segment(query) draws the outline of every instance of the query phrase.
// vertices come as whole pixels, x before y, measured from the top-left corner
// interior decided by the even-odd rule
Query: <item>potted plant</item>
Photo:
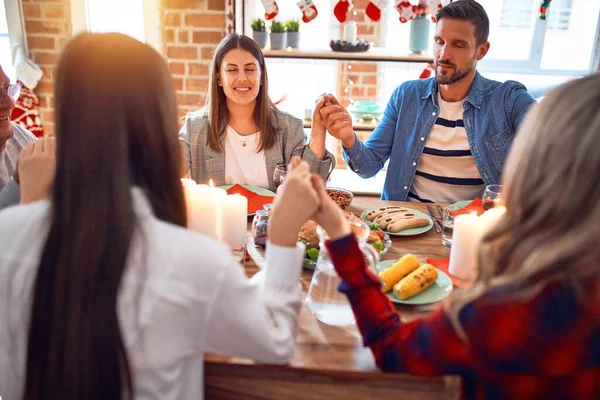
[[[420,0],[418,5],[413,8],[415,16],[411,23],[409,39],[409,48],[412,53],[422,54],[426,52],[429,47],[430,42],[429,38],[431,21],[427,16],[430,12],[428,3],[424,0]]]
[[[270,28],[270,35],[271,49],[276,50],[282,50],[286,48],[287,44],[287,35],[286,28],[285,24],[277,21],[272,21]]]
[[[287,46],[297,49],[299,47],[300,37],[300,31],[299,33],[300,24],[299,20],[290,20],[286,22],[287,38]]]
[[[266,25],[264,20],[260,18],[257,18],[252,21],[251,26],[253,33],[253,38],[256,43],[262,48],[266,47],[268,35],[266,29]]]

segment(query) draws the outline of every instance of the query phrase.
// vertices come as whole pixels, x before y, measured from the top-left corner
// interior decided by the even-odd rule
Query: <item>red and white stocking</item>
[[[278,6],[275,0],[261,0],[263,5],[265,9],[265,19],[267,20],[271,20],[276,17],[279,11]]]
[[[313,20],[313,19],[317,17],[318,13],[317,9],[312,0],[300,0],[297,4],[303,14],[302,21],[305,23],[307,23]]]
[[[414,6],[408,1],[404,0],[395,0],[395,7],[398,11],[400,15],[399,19],[401,23],[404,23],[415,18]]]
[[[349,11],[353,8],[352,1],[353,0],[339,0],[334,7],[333,11],[336,18],[340,23],[344,23],[348,21],[348,17]]]
[[[443,8],[442,0],[430,0],[430,4],[431,18],[433,22],[437,22],[436,16],[438,11]]]
[[[373,21],[379,21],[381,17],[381,12],[384,7],[387,0],[371,0],[367,6],[365,10],[367,16]]]

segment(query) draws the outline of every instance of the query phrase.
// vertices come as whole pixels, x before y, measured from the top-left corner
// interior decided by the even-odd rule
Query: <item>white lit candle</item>
[[[185,186],[188,217],[188,228],[194,231],[205,234],[213,238],[218,238],[220,233],[221,213],[221,205],[227,196],[227,192],[223,189],[210,187],[207,185],[198,185],[194,186]]]
[[[479,218],[482,229],[482,234],[484,234],[488,231],[492,229],[500,220],[505,213],[506,209],[502,206],[503,207],[498,207],[490,209],[483,213]]]
[[[185,178],[181,178],[182,185],[185,187],[191,186],[195,186],[197,182],[191,179]]]
[[[477,261],[478,249],[482,232],[482,226],[476,213],[456,215],[454,223],[451,251],[449,265],[449,272],[458,278],[467,280],[471,280],[475,278],[477,274]]]
[[[345,25],[344,30],[344,39],[346,42],[355,43],[357,40],[357,26],[355,21],[350,21]]]
[[[222,209],[222,217],[220,231],[221,239],[229,244],[231,248],[243,246],[247,232],[248,199],[244,196],[236,194],[226,196],[223,200]]]

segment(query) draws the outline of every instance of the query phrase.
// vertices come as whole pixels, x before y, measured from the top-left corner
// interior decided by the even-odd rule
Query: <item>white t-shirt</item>
[[[231,256],[228,248],[212,239],[157,219],[152,212],[149,202],[140,189],[134,189],[133,196],[137,222],[118,296],[118,315],[137,400],[160,400],[203,399],[204,352],[219,353],[248,358],[265,363],[284,364],[292,358],[301,299],[298,285],[304,248],[301,243],[294,248],[281,247],[270,243],[265,254],[266,262],[264,269],[248,279],[239,263]],[[4,400],[22,399],[25,376],[28,330],[32,291],[48,229],[51,202],[41,201],[0,211],[0,340],[0,394]]]
[[[238,133],[229,125],[227,129],[225,145],[225,180],[226,184],[237,184],[258,186],[265,188],[269,188],[269,183],[266,166],[266,160],[264,150],[257,152],[260,136],[260,131],[254,134],[243,136]]]
[[[452,203],[463,200],[471,200],[481,195],[485,187],[471,152],[463,120],[463,102],[446,102],[438,95],[440,112],[427,141],[417,169],[411,190],[408,195],[410,201],[427,202]]]

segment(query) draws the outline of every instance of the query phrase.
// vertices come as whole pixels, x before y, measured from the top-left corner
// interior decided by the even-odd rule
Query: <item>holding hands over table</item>
[[[324,96],[318,104],[315,110],[315,115],[318,112],[327,130],[333,136],[341,141],[344,147],[348,149],[354,146],[355,140],[355,136],[352,125],[352,118],[348,111],[345,109],[333,95],[329,94]],[[320,103],[322,106],[318,107]]]
[[[44,137],[33,143],[31,143],[21,151],[18,169],[18,177],[21,188],[21,204],[25,204],[45,199],[50,198],[51,194],[51,188],[54,180],[56,168],[56,145],[54,137]]]

